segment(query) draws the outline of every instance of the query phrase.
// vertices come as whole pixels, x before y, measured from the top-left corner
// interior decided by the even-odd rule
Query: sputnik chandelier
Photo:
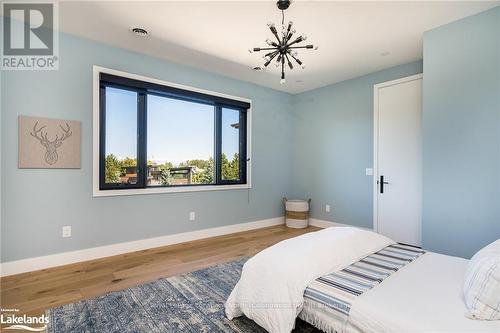
[[[278,69],[281,65],[281,78],[280,83],[285,85],[285,69],[287,64],[291,71],[294,68],[291,60],[293,60],[304,69],[306,67],[298,57],[297,49],[312,49],[317,50],[319,46],[309,45],[297,45],[302,42],[303,42],[308,38],[304,34],[292,40],[292,38],[296,31],[293,27],[293,22],[289,21],[286,27],[284,23],[284,11],[290,6],[291,0],[277,0],[277,7],[282,11],[282,24],[281,33],[278,33],[275,24],[271,22],[267,24],[270,30],[276,39],[276,42],[270,39],[266,39],[267,47],[257,47],[249,50],[250,53],[254,52],[267,51],[267,52],[263,57],[265,61],[264,66],[266,67],[275,59],[275,65]]]

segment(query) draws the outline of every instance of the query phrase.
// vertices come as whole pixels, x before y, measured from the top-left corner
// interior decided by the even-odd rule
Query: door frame
[[[399,84],[413,81],[423,79],[423,75],[422,73],[414,75],[380,83],[374,85],[373,92],[374,103],[373,104],[373,112],[374,116],[373,120],[374,126],[373,138],[374,142],[373,155],[373,221],[373,229],[376,233],[378,230],[378,181],[379,176],[378,167],[378,153],[379,123],[379,95],[378,93],[381,88],[383,88]]]

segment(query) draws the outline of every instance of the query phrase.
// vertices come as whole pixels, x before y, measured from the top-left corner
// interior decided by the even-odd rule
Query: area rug
[[[120,291],[110,293],[100,297],[69,304],[48,310],[49,323],[47,332],[54,333],[70,332],[107,333],[146,332],[150,333],[165,332],[267,332],[251,320],[245,317],[238,318],[231,321],[224,316],[224,303],[239,278],[243,264],[247,259],[234,261],[190,273],[160,280]],[[320,332],[312,326],[297,318],[295,332],[307,333]]]

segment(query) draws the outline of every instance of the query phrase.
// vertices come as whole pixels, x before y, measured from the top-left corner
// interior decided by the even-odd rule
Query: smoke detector
[[[130,26],[129,31],[134,34],[141,37],[146,37],[150,35],[150,33],[145,27],[139,26]]]

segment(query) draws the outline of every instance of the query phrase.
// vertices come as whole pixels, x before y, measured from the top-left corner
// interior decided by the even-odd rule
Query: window
[[[247,119],[250,106],[248,102],[175,87],[102,72],[98,72],[99,84],[99,191],[108,190],[180,188],[195,188],[210,187],[214,189],[221,185],[247,185]]]
[[[105,160],[105,165],[104,176],[106,184],[122,184],[137,185],[137,93],[133,91],[123,90],[107,87],[106,86],[105,91],[106,96],[105,113],[103,119],[105,119],[105,144],[104,148]]]
[[[240,124],[245,124],[244,113],[243,115],[236,109],[223,108],[222,109],[221,132],[221,156],[220,154],[221,162],[221,178],[223,182],[237,182],[241,179],[245,178],[242,167],[240,169],[240,155],[245,149],[241,144],[243,141],[241,136],[246,135],[243,130],[243,125],[240,130]]]
[[[148,96],[147,107],[147,121],[148,125],[147,136],[147,151],[148,169],[147,186],[203,184],[214,184],[214,122],[215,112],[213,106],[157,96]]]

